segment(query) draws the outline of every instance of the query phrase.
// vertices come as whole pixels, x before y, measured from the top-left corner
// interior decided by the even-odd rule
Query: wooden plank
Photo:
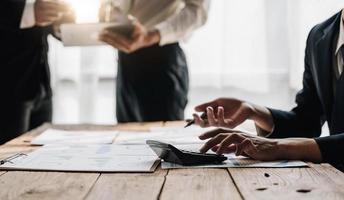
[[[159,195],[165,179],[165,175],[167,174],[167,170],[159,170],[151,174],[124,173],[110,174],[102,174],[90,192],[86,199],[90,200],[93,199],[101,200],[102,199],[119,199],[123,200],[130,199],[140,199],[144,200],[157,199]]]
[[[325,176],[326,176],[337,185],[339,185],[343,186],[344,184],[344,173],[338,170],[329,164],[314,164],[310,163],[311,167],[316,170],[321,174]]]
[[[229,171],[237,187],[240,191],[244,199],[280,199],[334,199],[343,199],[344,193],[344,187],[334,184],[328,177],[314,169],[310,168],[286,168],[282,169],[260,168],[231,168]]]
[[[9,199],[7,200],[15,199],[19,199],[34,200],[38,199],[42,200],[49,199],[49,200],[54,199],[64,200],[65,199],[82,199],[86,196],[90,189],[98,178],[99,174],[93,173],[68,173],[46,172],[8,172],[0,177],[0,199]]]
[[[218,200],[225,199],[242,199],[239,193],[231,179],[228,173],[225,169],[177,169],[175,170],[169,170],[161,195],[161,199],[186,199],[190,200],[195,199],[214,199]]]

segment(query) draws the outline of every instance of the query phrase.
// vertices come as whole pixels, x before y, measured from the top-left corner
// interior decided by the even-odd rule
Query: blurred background
[[[223,96],[241,98],[264,105],[282,109],[290,109],[294,104],[294,96],[301,87],[305,44],[308,33],[312,27],[340,11],[344,6],[344,0],[212,0],[207,24],[196,32],[191,38],[182,44],[187,56],[191,81],[188,107],[185,111],[185,117],[191,117],[194,105]],[[54,97],[54,123],[83,123],[112,124],[116,123],[115,109],[116,50],[108,46],[92,47],[63,47],[57,40],[50,38],[50,59]],[[78,15],[78,22],[92,22],[97,21],[97,13],[89,12],[97,6],[97,0],[83,0],[82,5],[76,5],[76,0],[69,0],[76,7]]]

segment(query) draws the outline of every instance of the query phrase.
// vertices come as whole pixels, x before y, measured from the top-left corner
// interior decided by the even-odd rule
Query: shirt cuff
[[[164,22],[161,23],[155,26],[155,29],[159,31],[160,35],[160,40],[159,45],[162,46],[173,43],[177,42],[175,36],[173,27],[168,23]]]
[[[30,28],[34,26],[35,24],[35,17],[34,8],[35,0],[26,0],[26,1],[22,16],[20,26],[21,29]]]
[[[339,163],[344,164],[343,156],[341,153],[344,149],[344,134],[336,134],[338,135],[333,135],[325,137],[319,137],[314,139],[317,143],[320,149],[322,156],[323,162],[327,162],[331,164],[337,164]]]

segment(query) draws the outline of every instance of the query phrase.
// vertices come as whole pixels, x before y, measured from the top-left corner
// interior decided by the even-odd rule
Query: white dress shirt
[[[210,0],[126,0],[121,3],[125,2],[129,5],[123,5],[123,7],[128,7],[128,13],[135,17],[149,30],[155,29],[158,30],[161,36],[160,45],[162,45],[177,42],[190,36],[194,30],[203,25],[207,19]],[[20,28],[29,28],[35,26],[34,7],[35,0],[27,0],[25,5],[21,22]]]
[[[26,0],[26,1],[22,16],[20,26],[21,29],[30,28],[34,26],[35,24],[34,8],[35,0]]]
[[[344,44],[344,10],[342,10],[341,20],[338,39],[336,50],[335,52],[337,60],[339,73],[340,75],[343,71],[344,59],[342,54],[343,53],[339,52],[341,47],[344,48],[344,47],[342,47]]]
[[[131,0],[127,0],[129,5],[123,7],[129,7],[128,13],[138,19],[149,31],[154,29],[158,30],[161,36],[160,45],[163,45],[176,42],[185,39],[191,35],[193,31],[201,26],[206,22],[208,14],[209,4],[210,0]]]

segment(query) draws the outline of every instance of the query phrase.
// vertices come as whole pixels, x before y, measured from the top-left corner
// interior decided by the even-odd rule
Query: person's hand
[[[61,17],[52,24],[53,29],[54,31],[54,35],[59,38],[61,38],[61,24],[70,23],[75,23],[76,19],[75,13],[72,9],[68,11],[63,13]]]
[[[34,5],[35,18],[35,22],[37,26],[46,26],[50,25],[55,22],[61,18],[64,12],[68,12],[70,9],[68,5],[67,4],[52,0],[36,0],[35,4]]]
[[[257,125],[264,130],[270,132],[272,131],[273,123],[272,117],[270,112],[267,108],[258,106],[238,99],[230,98],[220,98],[213,101],[196,106],[195,109],[198,112],[206,112],[207,116],[204,119],[197,115],[198,114],[193,114],[194,119],[196,124],[202,127],[207,127],[211,126],[229,128],[234,128],[249,119],[254,120]]]
[[[279,160],[283,159],[294,160],[306,160],[315,162],[319,162],[322,160],[320,150],[314,139],[302,138],[278,139],[269,139],[238,131],[221,129],[217,129],[204,133],[198,137],[202,140],[209,139],[200,150],[201,153],[205,153],[210,149],[219,154],[234,153],[238,156],[240,155],[263,161]]]
[[[147,31],[144,27],[143,25],[136,21],[133,25],[134,25],[134,28],[132,33],[129,37],[124,35],[117,32],[111,31],[111,29],[106,29],[100,34],[99,39],[104,42],[112,46],[117,49],[126,53],[131,53],[139,49],[153,45],[159,42],[160,40],[160,33],[157,31]]]
[[[199,112],[206,112],[208,118],[203,119],[196,114],[193,115],[196,124],[200,125],[202,127],[206,127],[211,126],[220,127],[235,128],[235,127],[251,117],[253,113],[253,107],[249,104],[240,100],[231,98],[220,98],[213,101],[206,103],[200,105],[195,107],[195,110]]]
[[[56,24],[60,25],[64,23],[75,23],[76,21],[76,15],[74,10],[70,9],[71,10],[66,10],[61,14],[60,18],[56,21],[55,22],[54,24]],[[66,6],[68,6],[67,4]]]
[[[198,137],[202,140],[211,139],[206,142],[200,150],[201,153],[205,153],[210,149],[220,155],[222,154],[226,154],[235,152],[237,156],[241,155],[255,159],[262,160],[275,160],[279,158],[279,156],[277,153],[278,145],[277,147],[278,142],[276,140],[268,139],[250,134],[233,130],[217,129],[204,133]]]

